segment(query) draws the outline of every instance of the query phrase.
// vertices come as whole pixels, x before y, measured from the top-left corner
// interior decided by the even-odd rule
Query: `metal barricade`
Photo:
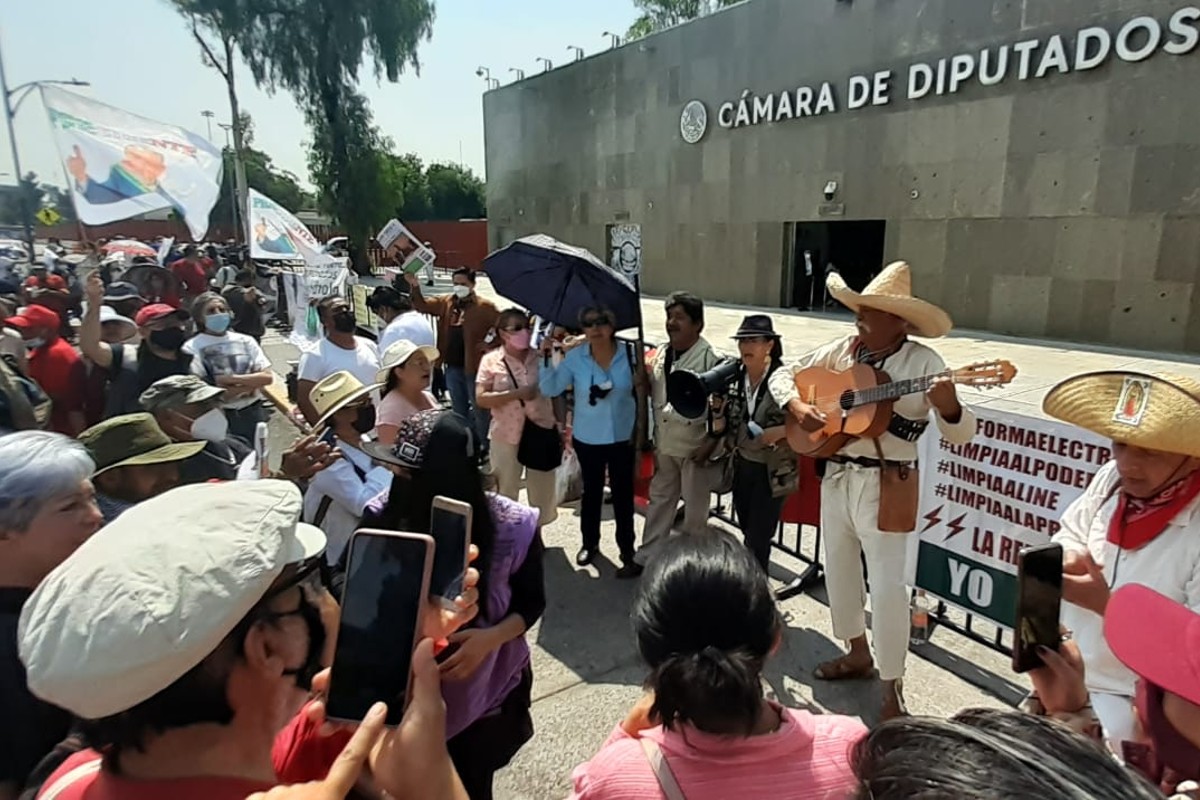
[[[783,600],[813,588],[824,579],[824,571],[820,556],[821,534],[819,525],[781,522],[777,526],[773,549],[805,565],[800,574],[777,592],[778,599]],[[1012,633],[987,620],[977,619],[973,614],[951,607],[939,600],[932,615],[931,631],[939,626],[1004,655],[1012,655]],[[739,527],[730,495],[714,495],[714,504],[710,510],[710,516],[734,527]]]

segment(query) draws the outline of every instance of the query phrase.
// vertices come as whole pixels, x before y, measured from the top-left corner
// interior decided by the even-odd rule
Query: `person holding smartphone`
[[[39,797],[75,800],[86,797],[202,797],[208,800],[238,800],[270,790],[299,772],[292,763],[320,745],[323,705],[308,702],[329,683],[327,664],[337,606],[323,585],[324,534],[300,521],[301,493],[287,481],[263,480],[184,486],[132,509],[67,558],[29,597],[22,614],[19,649],[32,693],[84,720],[88,747],[68,757],[43,784]],[[360,777],[396,798],[456,800],[466,797],[444,745],[444,719],[429,641],[417,646],[413,700],[398,728],[383,730],[384,705],[373,708],[345,758],[331,771],[338,750],[313,781],[330,781],[321,797],[342,797]],[[277,736],[292,737],[290,750],[272,752]],[[147,531],[171,531],[146,547]],[[334,740],[339,750],[350,737],[344,733]],[[455,624],[469,617],[469,602]]]
[[[1060,530],[1051,540],[1064,548],[1062,587],[1062,623],[1073,632],[1083,657],[1091,703],[1114,753],[1120,753],[1124,742],[1135,740],[1136,720],[1132,710],[1137,676],[1117,659],[1104,639],[1103,630],[1110,594],[1126,584],[1140,583],[1197,612],[1200,607],[1200,383],[1184,377],[1115,370],[1074,376],[1053,387],[1042,403],[1046,414],[1111,439],[1112,459],[1098,470],[1087,489],[1064,511]],[[1163,628],[1162,636],[1174,635]]]
[[[532,736],[531,697],[533,675],[526,633],[545,611],[543,546],[536,510],[498,494],[487,494],[479,467],[479,445],[467,421],[451,411],[422,411],[401,423],[393,446],[367,446],[377,459],[390,464],[397,474],[389,491],[371,503],[362,527],[406,531],[430,531],[432,500],[440,496],[468,503],[472,511],[470,540],[479,550],[479,615],[472,624],[450,637],[441,665],[447,720],[448,750],[472,800],[491,799],[494,773],[505,766]]]

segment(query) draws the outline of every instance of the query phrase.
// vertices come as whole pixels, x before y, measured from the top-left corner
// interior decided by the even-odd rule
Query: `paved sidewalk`
[[[557,522],[545,529],[548,608],[542,621],[528,635],[533,648],[535,737],[497,779],[497,797],[503,800],[547,800],[568,795],[571,768],[593,755],[638,696],[645,673],[636,656],[629,625],[629,609],[636,583],[616,581],[612,522],[606,521],[603,528],[604,556],[597,567],[578,569],[572,561],[579,544],[577,510],[564,506]],[[1021,371],[1013,385],[985,393],[967,389],[966,401],[1039,416],[1041,398],[1053,383],[1075,372],[1122,367],[1173,371],[1200,378],[1200,360],[1192,357],[1105,350],[1061,343],[1011,339],[978,332],[960,332],[936,345],[953,368],[981,360],[1006,357]],[[906,694],[914,713],[946,716],[968,706],[999,706],[1015,702],[1023,688],[1021,680],[1011,674],[1005,658],[941,628],[909,660]],[[881,698],[873,681],[829,685],[811,678],[814,665],[838,652],[831,633],[823,589],[782,602],[787,624],[783,647],[768,669],[769,690],[784,703],[861,716],[872,723]],[[850,316],[813,315],[774,309],[752,309],[713,304],[708,307],[706,336],[717,348],[732,350],[729,338],[745,314],[765,311],[774,315],[776,327],[784,337],[785,353],[797,354],[850,331]],[[643,304],[649,341],[664,341],[662,300],[646,299]],[[296,358],[294,349],[272,334],[264,344],[278,372],[287,372],[286,360]],[[786,582],[800,566],[780,557],[773,565],[771,577]],[[491,297],[486,278],[480,278],[480,293]]]

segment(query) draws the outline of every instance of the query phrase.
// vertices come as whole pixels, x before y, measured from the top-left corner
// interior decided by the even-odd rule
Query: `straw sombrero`
[[[1043,402],[1043,410],[1048,415],[1116,441],[1152,450],[1200,457],[1200,382],[1173,374],[1150,374],[1126,371],[1106,371],[1083,374],[1066,379],[1050,390]]]
[[[910,267],[905,261],[898,261],[889,265],[870,282],[861,293],[853,291],[836,271],[827,277],[826,284],[829,293],[844,305],[856,312],[862,307],[872,308],[892,314],[905,320],[909,325],[911,333],[928,338],[936,338],[948,335],[954,324],[947,313],[936,305],[913,296]]]

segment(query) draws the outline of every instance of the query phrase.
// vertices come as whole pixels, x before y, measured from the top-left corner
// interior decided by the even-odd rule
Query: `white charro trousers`
[[[876,665],[883,681],[903,678],[910,631],[909,590],[905,583],[906,561],[910,534],[884,533],[877,528],[880,469],[830,463],[821,488],[821,532],[825,547],[824,565],[834,634],[839,640],[851,640],[866,632],[865,609],[866,594],[860,554],[865,555],[869,578],[872,614],[872,634]]]

